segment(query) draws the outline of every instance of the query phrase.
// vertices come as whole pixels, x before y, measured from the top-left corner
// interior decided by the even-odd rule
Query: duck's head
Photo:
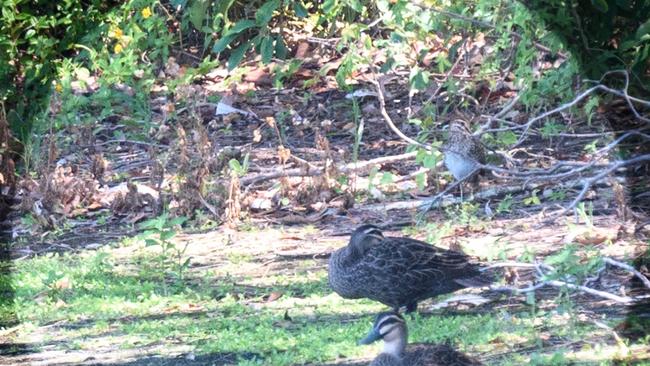
[[[380,339],[384,340],[384,348],[383,353],[387,353],[400,358],[406,347],[407,340],[408,336],[407,329],[404,318],[399,314],[395,312],[384,312],[377,315],[371,331],[363,339],[358,342],[361,345],[365,345],[370,344]]]
[[[358,227],[352,234],[348,246],[351,252],[352,257],[356,257],[361,255],[366,252],[367,249],[384,239],[383,233],[379,227],[370,224],[366,224]]]

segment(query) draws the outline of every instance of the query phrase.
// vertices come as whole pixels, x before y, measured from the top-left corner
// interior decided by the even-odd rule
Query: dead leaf
[[[309,49],[309,43],[305,41],[299,43],[296,49],[295,56],[296,59],[303,59],[307,57]]]
[[[67,277],[64,277],[54,282],[51,286],[51,288],[59,290],[69,289],[72,288],[72,284],[71,280]]]
[[[253,132],[253,140],[256,144],[257,143],[261,142],[262,138],[261,130],[260,128],[256,128]]]
[[[290,149],[283,147],[285,146],[280,145],[278,148],[278,157],[280,161],[281,164],[285,164],[291,156],[291,152]]]
[[[62,299],[58,299],[56,303],[55,304],[55,308],[62,308],[67,307],[67,303],[65,303]]]
[[[283,296],[283,293],[278,291],[274,291],[269,294],[267,300],[266,298],[266,302],[272,302],[277,300]]]

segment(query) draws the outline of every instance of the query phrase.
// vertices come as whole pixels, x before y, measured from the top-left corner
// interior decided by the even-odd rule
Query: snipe
[[[476,137],[472,135],[465,121],[461,120],[455,120],[450,123],[448,138],[442,149],[444,153],[444,163],[447,168],[452,174],[456,180],[461,180],[473,174],[472,180],[476,178],[479,171],[479,165],[486,163],[486,154],[484,146]]]

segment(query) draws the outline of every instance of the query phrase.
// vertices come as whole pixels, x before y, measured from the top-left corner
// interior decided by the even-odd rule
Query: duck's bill
[[[358,345],[367,345],[372,343],[380,339],[381,339],[381,335],[376,329],[372,329],[366,336],[366,337],[358,341]]]

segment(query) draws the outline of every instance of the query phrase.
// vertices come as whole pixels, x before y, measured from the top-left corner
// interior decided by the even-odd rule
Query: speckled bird
[[[444,164],[456,180],[461,180],[474,173],[474,180],[480,170],[477,170],[479,164],[485,164],[486,160],[486,153],[485,148],[481,142],[474,136],[470,132],[466,122],[462,120],[455,120],[450,123],[448,138],[442,148],[444,155]]]
[[[362,225],[353,232],[348,245],[335,251],[330,258],[328,268],[329,283],[332,289],[341,296],[348,299],[368,298],[392,307],[395,312],[405,306],[408,313],[416,310],[419,301],[442,294],[449,293],[465,287],[487,285],[491,280],[480,271],[481,265],[473,261],[466,255],[457,251],[442,249],[421,241],[405,237],[385,237],[380,229],[373,225]]]

